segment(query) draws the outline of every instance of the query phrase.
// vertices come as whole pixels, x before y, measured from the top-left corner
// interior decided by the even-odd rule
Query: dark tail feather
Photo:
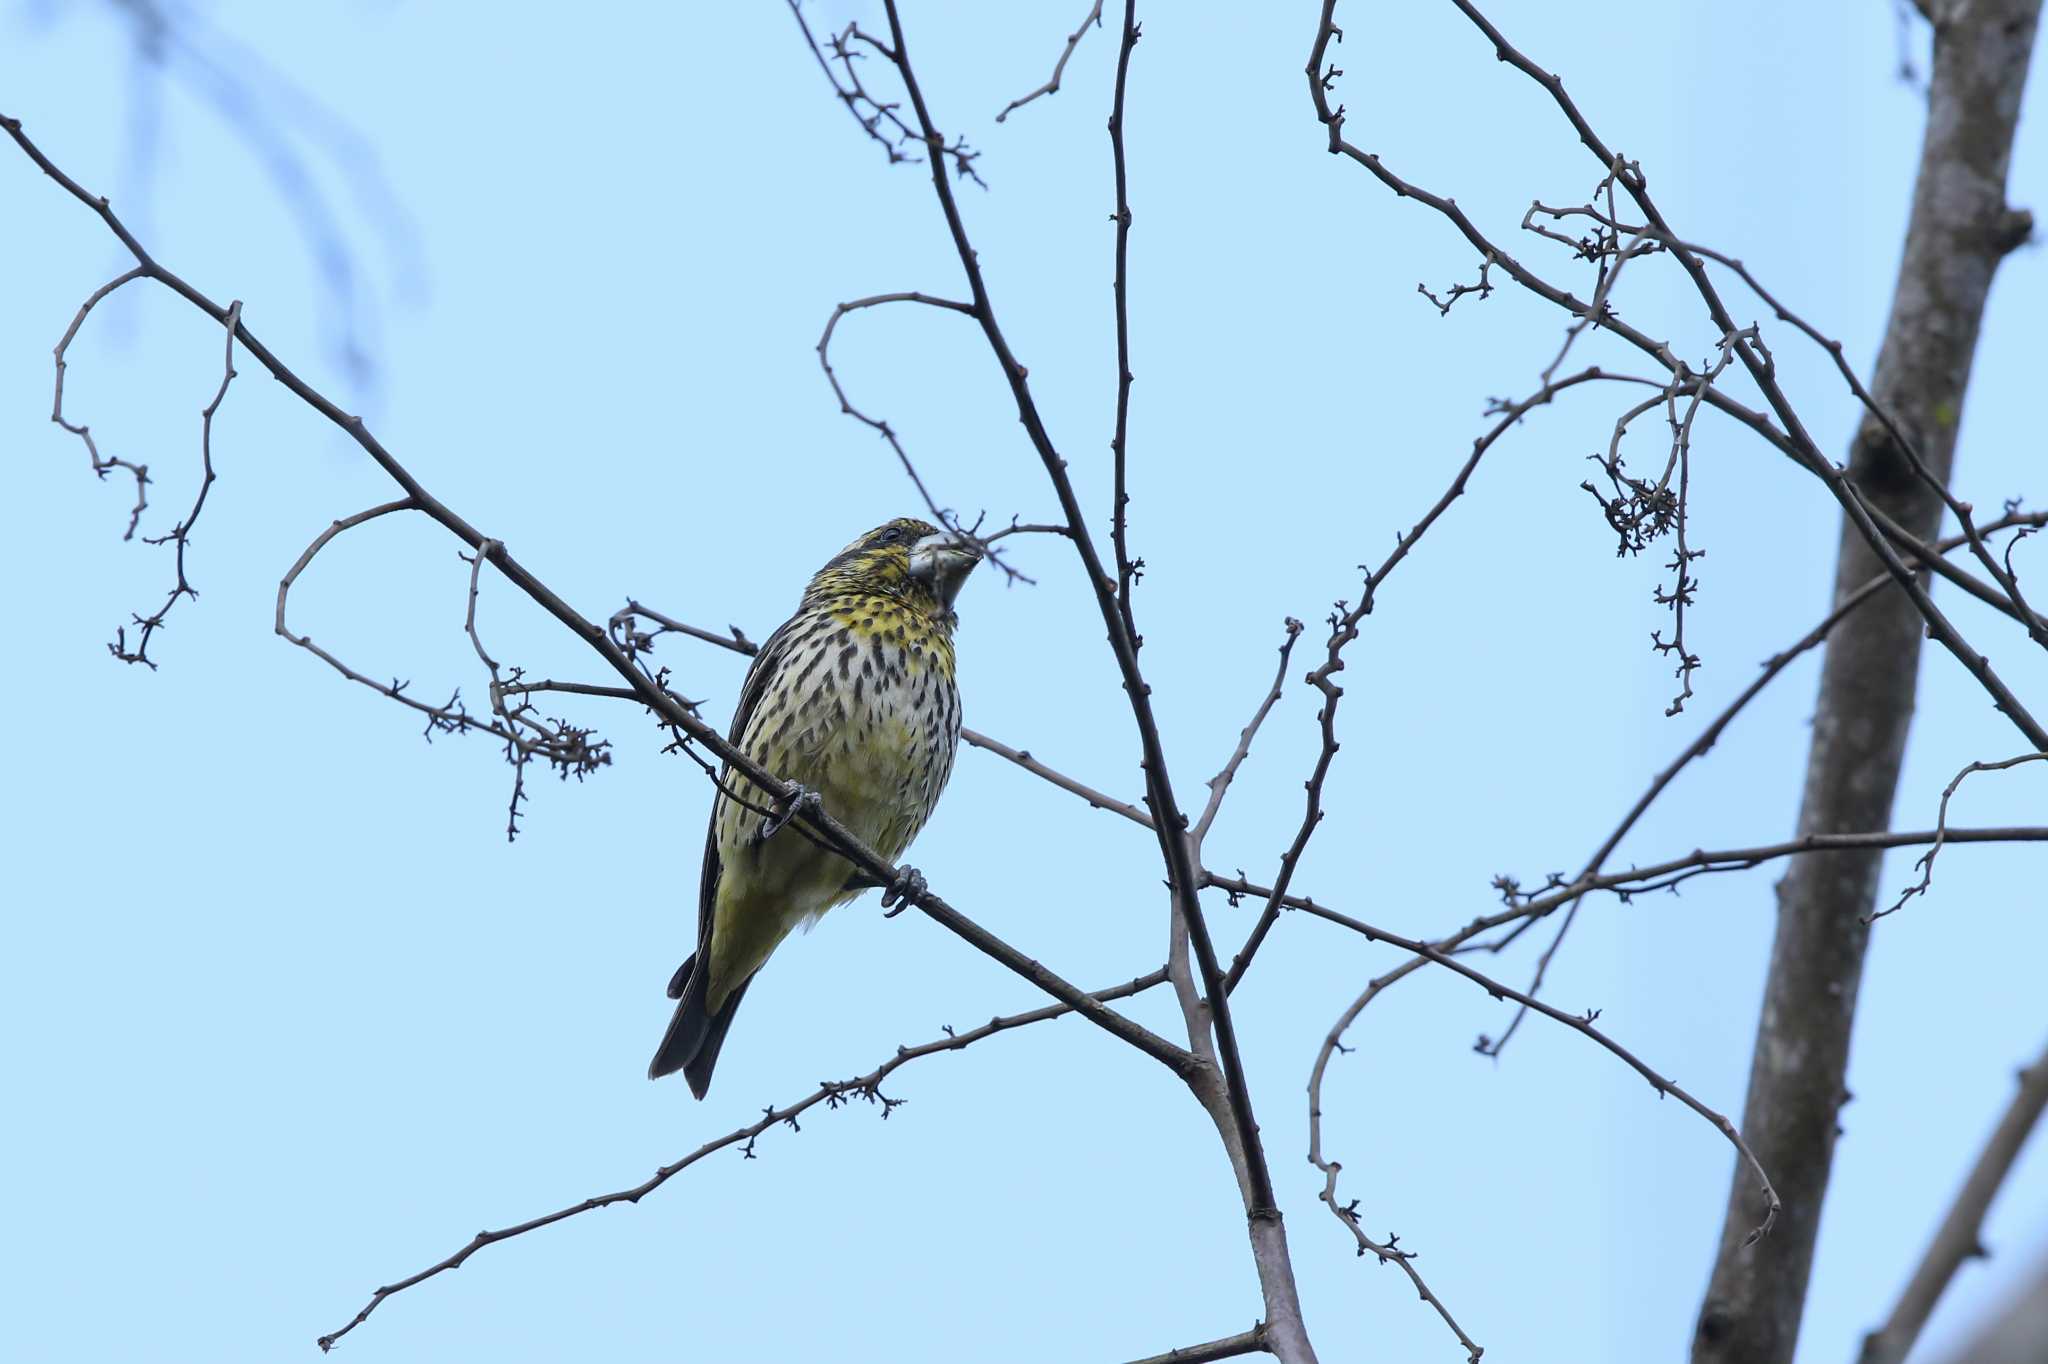
[[[697,971],[695,955],[675,973],[668,990],[670,997],[679,998],[677,1009],[649,1067],[649,1079],[657,1079],[682,1069],[695,1097],[702,1099],[706,1094],[720,1049],[750,980],[729,995],[716,1015],[707,1013],[708,971]]]

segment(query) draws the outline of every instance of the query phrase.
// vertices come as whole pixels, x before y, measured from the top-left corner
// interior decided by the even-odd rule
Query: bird
[[[801,789],[784,801],[725,767],[717,784],[701,872],[696,950],[668,982],[667,995],[679,1002],[648,1070],[650,1080],[682,1070],[695,1097],[703,1100],[728,1029],[755,974],[788,933],[877,885],[793,818],[803,804],[819,805],[884,859],[894,864],[930,817],[950,776],[962,726],[953,641],[957,592],[982,556],[978,543],[914,518],[897,518],[853,540],[811,578],[794,615],[763,642],[745,676],[728,741],[762,767]],[[923,879],[907,868],[887,890],[898,895]]]

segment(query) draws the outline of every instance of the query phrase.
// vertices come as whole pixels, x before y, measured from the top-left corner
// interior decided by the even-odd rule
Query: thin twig
[[[1069,35],[1049,79],[1043,84],[1023,96],[1011,101],[994,117],[997,123],[1005,122],[1010,113],[1038,99],[1058,92],[1065,67],[1090,26],[1100,26],[1104,0],[1095,0],[1089,12],[1074,32]]]
[[[1842,598],[1825,617],[1799,639],[1763,662],[1760,672],[1651,782],[1586,862],[1575,882],[1597,873],[1640,819],[1687,766],[1711,751],[1734,719],[1794,661],[1823,642],[1840,622],[1892,584],[1890,574],[1879,574]],[[1527,993],[1539,995],[1549,965],[1575,921],[1582,899],[1574,899],[1567,908],[1566,916],[1541,957]],[[2030,527],[2048,524],[2048,512],[2014,512],[1983,528],[1986,534],[2014,527]],[[1518,1008],[1503,1033],[1481,1049],[1485,1054],[1498,1056],[1519,1028],[1526,1011]],[[1496,953],[1514,941],[1537,920],[1523,919],[1499,940],[1485,946]],[[1964,536],[1944,538],[1933,547],[1946,553],[1967,542]]]
[[[1910,899],[1926,893],[1930,886],[1933,865],[1943,846],[1954,837],[1947,827],[1947,814],[1950,800],[1967,777],[1976,772],[2007,770],[2026,763],[2048,759],[2048,752],[2031,752],[2003,760],[1991,762],[1973,761],[1956,774],[1944,789],[1940,798],[1937,825],[1931,846],[1915,861],[1922,874],[1916,883],[1904,889],[1891,905],[1867,916],[1863,922],[1867,923],[1899,911]]]
[[[1304,627],[1299,620],[1288,616],[1284,621],[1284,639],[1278,650],[1278,663],[1273,681],[1248,724],[1241,731],[1239,742],[1221,770],[1207,783],[1211,795],[1190,833],[1198,860],[1202,844],[1221,808],[1225,797],[1239,769],[1249,754],[1253,740],[1273,707],[1280,699],[1293,647]]]
[[[1811,471],[1819,476],[1881,561],[1913,600],[1933,636],[1966,667],[2037,750],[2048,750],[2048,733],[1934,602],[1879,529],[1861,489],[1820,452],[1779,383],[1773,362],[1759,344],[1738,345],[1737,356]],[[1605,145],[1564,89],[1563,81],[1517,50],[1471,0],[1451,0],[1492,45],[1498,59],[1516,68],[1545,90],[1586,147],[1606,168],[1628,165]],[[1714,322],[1724,336],[1741,333],[1708,274],[1701,256],[1673,230],[1655,203],[1640,169],[1619,173],[1618,181],[1644,216],[1645,223],[1681,264]],[[1968,505],[1955,501],[1925,467],[1886,416],[1889,431],[1924,479],[1934,484],[1969,530]],[[2040,643],[2048,646],[2048,631],[2019,597],[2016,584],[2003,582],[2023,623]],[[1997,578],[2002,574],[1973,532],[1971,545]]]
[[[2036,643],[2048,648],[2048,627],[2030,607],[2009,564],[1994,561],[1984,538],[1992,529],[1975,525],[1973,505],[1958,498],[1943,479],[1937,478],[1898,419],[1877,400],[1848,363],[1842,341],[1830,337],[1775,296],[1741,260],[1709,246],[1672,237],[1653,226],[1623,224],[1610,209],[1604,214],[1594,206],[1556,207],[1536,201],[1525,216],[1524,227],[1560,241],[1570,240],[1533,222],[1534,215],[1542,213],[1555,220],[1578,216],[1590,218],[1605,231],[1617,234],[1625,232],[1650,237],[1658,249],[1692,254],[1730,270],[1782,321],[1793,327],[1827,354],[1849,390],[1906,461],[1916,478],[1929,488],[1958,519],[1973,555],[1985,566],[2004,594],[1992,603],[2025,626]],[[1751,328],[1752,344],[1762,346]],[[2030,225],[2031,220],[2023,213],[2016,216]]]
[[[1100,791],[1047,766],[1030,752],[1014,748],[985,734],[963,727],[961,737],[970,746],[994,753],[1056,786],[1082,798],[1093,808],[1108,810],[1147,828],[1155,827],[1151,816],[1135,805]]]
[[[1012,524],[984,536],[976,535],[982,544],[986,545],[1011,535],[1022,534],[1047,534],[1065,537],[1070,533],[1067,527],[1061,525],[1039,524],[1021,524],[1014,520]]]
[[[1721,850],[1701,850],[1622,872],[1585,876],[1524,898],[1508,883],[1507,909],[1476,918],[1439,947],[1457,946],[1476,934],[1522,919],[1540,917],[1596,891],[1615,893],[1626,902],[1637,896],[1670,889],[1697,876],[1748,870],[1768,862],[1805,854],[1839,853],[1932,844],[1939,837],[1948,844],[2048,842],[2048,826],[1996,826],[1945,830],[1881,831],[1811,834],[1776,843]],[[1204,869],[1201,884],[1235,895],[1275,900],[1275,890],[1236,876],[1226,876]],[[1324,916],[1325,908],[1311,898],[1285,893],[1276,900],[1286,908]]]
[[[360,525],[392,513],[420,510],[409,495],[333,521],[314,538],[280,580],[275,606],[274,631],[279,637],[319,658],[343,676],[427,717],[426,736],[481,730],[509,742],[514,736],[492,720],[470,714],[461,702],[459,689],[443,706],[425,703],[407,694],[409,683],[395,678],[387,683],[355,670],[308,636],[294,633],[287,623],[288,595],[300,576],[334,539]]]
[[[802,14],[800,0],[787,0],[811,53],[844,107],[873,141],[882,146],[890,164],[921,162],[922,158],[903,149],[917,139],[899,115],[899,103],[878,101],[865,89],[854,63],[862,56],[851,47],[856,37],[865,38],[853,24],[821,45]],[[937,148],[939,153],[954,160],[957,175],[985,186],[972,164],[979,154],[968,149],[963,139],[954,145]],[[832,62],[838,61],[844,76],[834,71]]]
[[[1320,1147],[1321,1087],[1330,1059],[1342,1049],[1342,1037],[1362,1010],[1389,985],[1424,961],[1447,968],[1481,987],[1497,999],[1511,999],[1589,1038],[1633,1069],[1661,1096],[1674,1096],[1723,1134],[1755,1174],[1766,1200],[1766,1215],[1749,1235],[1752,1242],[1767,1234],[1782,1206],[1768,1176],[1735,1125],[1725,1115],[1706,1105],[1593,1025],[1599,1010],[1570,1015],[1492,978],[1447,953],[1441,946],[1393,933],[1324,906],[1305,906],[1319,917],[1360,934],[1369,941],[1387,943],[1410,953],[1419,960],[1370,982],[1366,990],[1337,1018],[1319,1050],[1309,1083],[1310,1161],[1325,1172],[1327,1183],[1323,1198],[1339,1216],[1354,1224],[1355,1214],[1348,1216],[1335,1204],[1335,1178],[1342,1164],[1324,1158]],[[2048,839],[2048,828],[2038,832]]]
[[[1931,634],[1965,668],[2035,748],[2048,751],[2048,733],[1979,651],[1969,644],[1901,559],[1896,546],[1905,532],[1872,508],[1857,486],[1818,449],[1758,347],[1744,345],[1737,354],[1782,427],[1717,388],[1706,389],[1706,402],[1744,425],[1821,480],[1878,559],[1909,596]],[[1326,0],[1305,69],[1316,117],[1326,130],[1329,150],[1361,165],[1400,197],[1418,202],[1445,217],[1477,252],[1488,253],[1524,289],[1577,317],[1593,317],[1592,306],[1541,278],[1491,240],[1454,201],[1395,175],[1377,154],[1369,153],[1343,138],[1344,109],[1328,99],[1341,70],[1327,61],[1331,46],[1342,37],[1334,20],[1335,0]],[[1452,1],[1488,38],[1500,59],[1511,64],[1546,89],[1605,170],[1623,163],[1593,131],[1563,89],[1562,81],[1523,56],[1468,0]],[[1721,335],[1739,332],[1696,253],[1689,251],[1652,202],[1640,171],[1631,170],[1619,178],[1652,229],[1682,263]],[[1665,365],[1674,364],[1670,348],[1617,317],[1600,316],[1600,327]]]
[[[117,456],[101,457],[87,424],[73,424],[64,415],[63,402],[68,350],[91,312],[104,299],[129,283],[149,276],[147,270],[139,266],[122,274],[96,290],[84,301],[54,349],[54,392],[51,421],[81,440],[87,450],[93,474],[102,480],[114,468],[126,469],[135,480],[136,500],[122,540],[133,539],[140,517],[147,506],[148,465],[133,462]]]
[[[1305,811],[1275,876],[1281,899],[1269,904],[1245,939],[1225,978],[1225,991],[1236,989],[1277,919],[1278,908],[1311,836],[1323,818],[1322,791],[1339,748],[1335,725],[1337,705],[1345,691],[1333,678],[1344,669],[1343,651],[1358,635],[1361,622],[1372,611],[1380,588],[1422,537],[1463,493],[1483,456],[1531,411],[1552,401],[1558,394],[1583,384],[1602,381],[1626,383],[1648,382],[1594,368],[1546,384],[1520,402],[1498,405],[1499,421],[1473,443],[1472,451],[1444,491],[1405,536],[1397,532],[1395,549],[1377,569],[1368,571],[1357,606],[1351,607],[1340,601],[1328,619],[1330,629],[1324,661],[1305,680],[1323,694],[1323,703],[1316,716],[1322,744],[1306,785]]]
[[[126,647],[126,629],[117,629],[115,640],[109,645],[110,653],[122,662],[142,664],[154,670],[156,665],[148,656],[148,647],[155,633],[163,627],[170,612],[182,597],[198,597],[186,574],[186,557],[191,531],[205,507],[210,490],[217,477],[213,464],[211,440],[213,421],[236,374],[233,363],[235,329],[239,323],[242,305],[239,300],[230,303],[226,320],[222,379],[209,403],[202,410],[201,438],[202,478],[189,513],[163,536],[145,537],[144,543],[156,547],[170,542],[174,548],[174,583],[163,605],[151,617],[132,616],[131,621],[139,629],[138,640],[132,652]]]
[[[1014,569],[987,541],[975,536],[952,509],[939,506],[908,455],[890,422],[872,417],[852,404],[830,361],[830,346],[838,323],[849,313],[890,303],[912,303],[969,315],[975,313],[972,305],[912,291],[899,291],[869,296],[838,304],[828,319],[816,348],[819,362],[843,414],[852,417],[877,432],[889,445],[935,520],[946,529],[981,546],[988,561],[1003,571],[1008,581],[1032,584],[1036,581]]]
[[[460,556],[471,565],[464,624],[465,632],[489,676],[489,707],[512,737],[506,741],[505,757],[514,772],[506,829],[508,842],[516,840],[521,809],[527,798],[525,780],[527,766],[536,755],[550,764],[562,778],[581,778],[610,762],[609,741],[592,741],[593,730],[562,719],[544,719],[525,698],[537,690],[619,695],[623,689],[598,688],[589,684],[548,684],[544,687],[523,685],[523,670],[511,667],[508,681],[483,643],[476,623],[482,568],[494,550],[503,549],[498,541],[486,539],[473,555]],[[631,699],[639,699],[629,692],[622,694]]]
[[[2026,627],[2033,641],[2048,648],[2048,627],[2029,605],[2008,562],[2002,565],[1992,557],[1984,538],[1992,528],[1975,526],[1973,506],[1955,496],[1946,481],[1936,476],[1895,416],[1876,399],[1846,360],[1844,343],[1828,336],[1773,295],[1740,260],[1692,242],[1674,242],[1675,246],[1713,261],[1734,272],[1775,314],[1829,354],[1839,375],[1865,410],[1881,427],[1917,477],[1956,516],[1974,556],[1982,563],[2009,599],[2012,615]]]
[[[820,1104],[836,1109],[858,1099],[881,1104],[883,1117],[904,1101],[883,1096],[879,1085],[904,1064],[930,1055],[959,1050],[988,1037],[1075,1011],[1065,1004],[1056,1004],[994,1019],[965,1033],[946,1028],[944,1037],[913,1047],[899,1047],[893,1056],[868,1073],[848,1080],[824,1083],[811,1094],[783,1107],[766,1109],[761,1119],[707,1142],[671,1164],[664,1165],[639,1185],[592,1197],[503,1229],[482,1231],[453,1254],[419,1272],[379,1288],[349,1322],[317,1340],[323,1352],[364,1322],[387,1298],[461,1265],[482,1248],[617,1202],[635,1204],[690,1166],[719,1150],[739,1145],[745,1158],[752,1159],[755,1140],[780,1123],[800,1132],[798,1117]],[[1157,971],[1086,997],[1098,1005],[1144,992],[1164,980],[1163,972]]]
[[[1137,662],[1135,639],[1124,628],[1114,580],[1105,572],[1062,457],[1053,445],[1028,384],[1028,371],[1014,356],[996,318],[977,253],[970,241],[950,182],[937,160],[931,161],[931,180],[957,256],[969,286],[977,319],[1016,402],[1022,424],[1055,489],[1065,522],[1104,621],[1132,710],[1144,756],[1149,802],[1179,914],[1189,921],[1189,934],[1211,1003],[1219,1055],[1238,1136],[1249,1163],[1250,1216],[1256,1220],[1274,1217],[1277,1208],[1227,1002],[1222,996],[1222,977],[1196,895],[1194,870],[1181,835],[1183,818],[1174,794],[1146,682]],[[891,52],[927,147],[935,150],[944,146],[915,74],[895,0],[884,0],[890,31],[890,47],[877,49]]]
[[[736,626],[729,626],[727,635],[722,635],[679,621],[629,598],[625,607],[611,617],[609,624],[614,635],[620,628],[630,626],[634,617],[643,616],[655,622],[659,628],[651,635],[635,633],[631,636],[635,643],[629,651],[651,647],[653,639],[664,633],[679,633],[751,657],[758,652],[758,645]]]
[[[1128,428],[1131,391],[1133,380],[1128,310],[1129,240],[1133,217],[1128,198],[1125,134],[1126,91],[1131,57],[1141,33],[1132,5],[1127,1],[1115,77],[1112,105],[1107,127],[1111,145],[1115,203],[1111,217],[1114,227],[1112,296],[1116,350],[1116,398],[1112,441],[1111,543],[1116,575],[1116,600],[1134,652],[1143,645],[1133,613],[1132,592],[1143,571],[1143,561],[1132,557],[1128,541]]]
[[[1470,285],[1459,283],[1451,285],[1444,296],[1440,296],[1418,280],[1416,291],[1438,309],[1440,317],[1447,317],[1452,308],[1459,300],[1468,295],[1476,295],[1483,301],[1495,290],[1488,276],[1494,262],[1489,257],[1482,259],[1476,282]]]

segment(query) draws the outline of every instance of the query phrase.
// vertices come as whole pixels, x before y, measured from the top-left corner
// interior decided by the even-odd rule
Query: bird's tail
[[[694,955],[677,970],[668,987],[667,995],[679,1001],[673,1018],[651,1062],[648,1078],[657,1079],[682,1069],[695,1098],[705,1097],[720,1049],[750,980],[731,992],[715,1015],[706,1010],[709,982],[708,964],[698,970],[700,957]]]

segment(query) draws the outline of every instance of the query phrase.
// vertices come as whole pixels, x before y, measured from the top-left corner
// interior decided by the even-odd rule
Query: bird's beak
[[[917,541],[910,550],[910,574],[912,578],[925,583],[936,598],[947,608],[951,608],[963,582],[982,557],[979,547],[948,532],[939,532]]]

